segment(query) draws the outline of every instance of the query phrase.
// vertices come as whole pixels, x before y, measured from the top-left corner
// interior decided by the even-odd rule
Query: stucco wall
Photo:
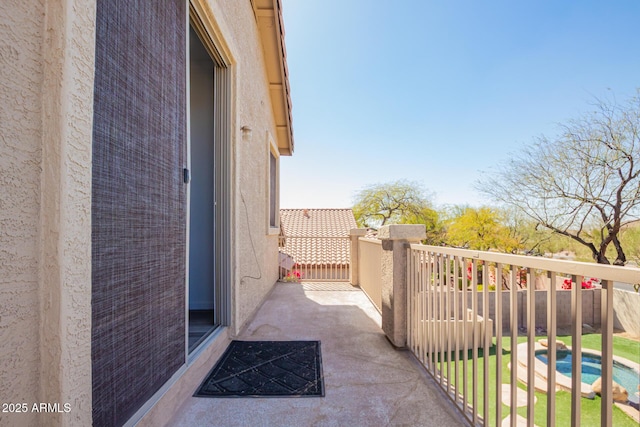
[[[217,24],[233,58],[232,96],[235,112],[232,116],[232,125],[234,188],[234,223],[232,237],[235,241],[235,259],[232,301],[234,307],[232,328],[236,333],[254,312],[277,280],[277,235],[268,235],[267,222],[269,213],[267,204],[268,190],[268,157],[269,149],[268,134],[277,137],[265,68],[261,41],[250,1],[229,2],[222,0],[211,0],[206,3],[211,20]],[[251,129],[250,136],[239,129],[245,126]]]
[[[1,125],[0,158],[0,302],[0,402],[34,402],[38,400],[39,358],[39,330],[38,267],[40,263],[38,239],[39,228],[41,163],[42,154],[41,89],[43,70],[43,59],[41,55],[42,25],[41,19],[45,5],[19,0],[0,1],[0,121]],[[17,422],[16,418],[0,412],[0,425]],[[33,425],[36,421],[36,414],[26,414],[20,417],[26,425]]]
[[[9,1],[0,2],[0,118],[2,139],[0,145],[0,332],[0,403],[27,403],[27,414],[0,414],[0,425],[89,425],[91,394],[90,346],[90,175],[94,25],[95,5],[90,1]],[[69,404],[69,414],[32,412],[34,403]]]
[[[640,305],[640,294],[636,292],[626,291],[627,290],[614,289],[613,293],[614,323],[615,328],[622,330],[635,337],[640,338],[640,317],[638,308]]]
[[[0,192],[0,333],[0,402],[71,404],[69,414],[33,413],[10,415],[0,413],[0,425],[91,425],[91,253],[91,169],[91,156],[95,21],[95,0],[29,1],[4,0],[0,5]],[[268,136],[277,137],[259,34],[250,1],[210,0],[207,5],[233,56],[232,73],[232,139],[233,225],[232,330],[238,331],[254,312],[277,280],[277,234],[268,233]],[[250,136],[240,130],[243,125],[251,128]]]

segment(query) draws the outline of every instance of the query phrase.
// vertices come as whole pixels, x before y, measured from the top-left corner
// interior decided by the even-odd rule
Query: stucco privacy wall
[[[613,295],[614,321],[614,327],[623,330],[631,335],[640,339],[640,317],[638,308],[640,305],[640,293],[618,289],[614,289]]]
[[[90,425],[91,385],[90,352],[90,177],[94,55],[93,57],[95,2],[82,0],[46,1],[6,0],[0,3],[0,117],[2,141],[0,145],[0,328],[0,401],[31,404],[40,402],[70,404],[71,412],[67,414],[35,413],[30,410],[25,414],[0,414],[0,425]]]
[[[268,157],[269,149],[268,134],[275,138],[276,130],[265,68],[261,41],[250,1],[235,1],[216,0],[203,2],[207,18],[217,26],[233,57],[232,94],[232,109],[236,110],[232,117],[232,135],[235,178],[234,189],[234,220],[232,237],[235,241],[235,277],[232,295],[233,301],[233,328],[236,333],[257,308],[277,280],[277,234],[269,235],[267,227],[268,213]],[[252,131],[244,133],[239,129],[245,125]]]

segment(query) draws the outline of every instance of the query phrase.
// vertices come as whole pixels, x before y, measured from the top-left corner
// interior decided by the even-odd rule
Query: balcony
[[[173,426],[220,425],[262,426],[266,425],[295,426],[325,425],[330,426],[361,425],[416,425],[459,426],[465,422],[428,374],[408,351],[397,351],[389,342],[382,331],[380,314],[361,290],[345,282],[308,282],[304,283],[278,283],[243,333],[236,339],[247,340],[320,340],[325,384],[325,398],[205,398],[189,397],[168,424]],[[204,377],[194,377],[183,392],[192,394]]]
[[[306,251],[328,253],[332,247],[348,253],[349,264],[311,262],[323,257],[312,253],[302,263],[292,250],[294,239],[281,243],[281,280],[296,279],[295,270],[315,280],[298,283],[279,282],[237,340],[320,340],[326,396],[322,398],[189,398],[230,341],[226,338],[215,344],[218,348],[183,388],[180,408],[172,412],[168,425],[395,425],[595,426],[636,425],[640,422],[637,391],[629,386],[627,402],[621,402],[614,386],[615,366],[624,365],[640,378],[640,341],[631,341],[630,359],[614,354],[614,327],[636,328],[631,335],[640,335],[637,314],[640,295],[614,289],[615,282],[640,283],[640,270],[628,268],[420,245],[423,232],[418,225],[384,227],[376,239],[364,238],[365,230],[353,230],[349,239],[313,239]],[[594,354],[601,365],[601,392],[595,397],[590,384],[584,384],[582,368]],[[142,425],[156,425],[167,420],[150,418]],[[569,374],[555,371],[568,360]],[[339,280],[347,270],[351,283]]]

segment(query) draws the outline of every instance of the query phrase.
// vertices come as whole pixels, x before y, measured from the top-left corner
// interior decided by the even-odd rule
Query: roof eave
[[[294,150],[294,144],[292,122],[292,107],[286,57],[285,35],[283,22],[281,0],[252,0],[253,6],[263,48],[266,65],[270,95],[276,127],[276,137],[279,153],[283,155],[292,155]]]

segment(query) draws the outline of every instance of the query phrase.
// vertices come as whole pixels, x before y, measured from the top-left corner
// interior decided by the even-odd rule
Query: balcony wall
[[[640,301],[640,293],[623,290],[615,289],[613,294],[614,298],[613,302],[614,314],[614,328],[625,331],[632,336],[640,339],[640,317],[639,313]]]
[[[358,263],[360,267],[359,284],[361,288],[367,295],[378,310],[381,311],[382,303],[381,299],[382,285],[381,260],[382,256],[382,250],[381,241],[376,239],[360,239],[360,247],[358,251]]]

